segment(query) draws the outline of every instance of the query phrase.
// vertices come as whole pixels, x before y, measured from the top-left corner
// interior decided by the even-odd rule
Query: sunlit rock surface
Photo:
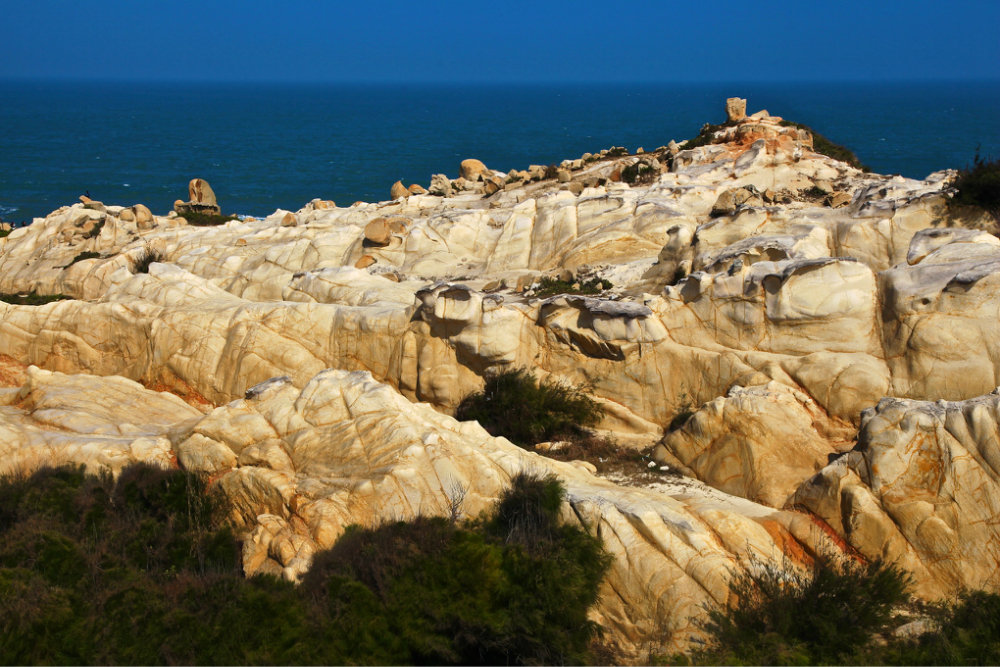
[[[725,601],[728,574],[751,554],[804,562],[821,547],[895,559],[915,577],[918,595],[935,599],[964,587],[998,588],[998,440],[999,248],[995,221],[948,209],[950,171],[922,181],[865,173],[812,151],[812,135],[757,113],[721,130],[703,146],[672,146],[633,157],[615,151],[564,161],[553,179],[538,165],[504,175],[470,160],[459,179],[436,174],[428,195],[413,187],[394,201],[340,207],[318,198],[301,209],[209,227],[191,227],[183,217],[91,202],[62,208],[0,240],[0,293],[66,294],[74,299],[37,306],[0,304],[0,469],[29,469],[49,463],[78,462],[97,472],[140,460],[205,472],[234,500],[246,534],[244,568],[295,579],[348,525],[445,510],[449,488],[467,487],[466,513],[483,510],[522,468],[555,472],[571,490],[566,516],[599,532],[617,560],[597,614],[621,644],[634,652],[659,641],[683,648],[706,604]],[[608,412],[599,429],[688,476],[640,486],[596,478],[586,463],[566,464],[539,457],[447,415],[492,372],[525,366],[541,377],[586,384]],[[546,278],[571,286],[602,279],[612,286],[591,294],[541,293]],[[135,268],[150,253],[155,260],[144,273]]]

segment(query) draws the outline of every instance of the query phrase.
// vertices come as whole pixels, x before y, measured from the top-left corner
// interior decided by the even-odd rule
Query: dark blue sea
[[[708,85],[393,86],[0,82],[0,218],[27,221],[74,201],[85,191],[107,204],[145,203],[160,215],[169,211],[174,200],[187,198],[187,182],[196,176],[209,180],[225,212],[261,216],[280,208],[295,210],[317,196],[344,204],[387,199],[393,181],[428,183],[433,172],[457,176],[459,161],[473,156],[502,171],[555,162],[614,145],[650,149],[694,136],[704,123],[725,121],[724,102],[729,95],[748,98],[748,113],[761,110],[809,125],[832,140],[850,146],[875,172],[922,178],[934,171],[970,163],[979,144],[982,156],[998,156],[1000,101],[997,82],[774,85],[758,84]]]

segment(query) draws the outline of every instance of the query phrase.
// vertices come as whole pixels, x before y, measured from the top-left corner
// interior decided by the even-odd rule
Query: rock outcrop
[[[174,205],[174,211],[180,215],[187,213],[197,213],[211,215],[220,215],[221,211],[214,192],[206,180],[195,178],[189,182],[189,202],[176,201]]]
[[[0,293],[73,296],[40,306],[0,305],[0,470],[73,461],[114,472],[132,460],[203,471],[232,499],[245,534],[245,568],[295,579],[348,525],[441,510],[452,479],[469,489],[467,512],[483,510],[520,469],[552,471],[570,488],[566,517],[597,530],[616,559],[597,613],[618,643],[633,652],[663,638],[677,650],[697,634],[695,619],[726,598],[728,576],[751,556],[807,562],[819,550],[842,549],[859,558],[893,558],[915,578],[917,595],[933,600],[969,586],[998,590],[998,553],[999,251],[998,238],[946,207],[952,171],[917,180],[866,173],[814,151],[811,133],[728,102],[728,124],[708,129],[693,149],[674,143],[638,157],[616,147],[563,162],[553,173],[538,165],[503,176],[467,159],[456,181],[436,174],[427,193],[397,183],[391,201],[340,207],[317,199],[298,210],[202,228],[134,206],[75,203],[0,239]],[[607,411],[599,431],[644,451],[674,475],[653,481],[595,475],[590,462],[561,463],[535,455],[447,415],[492,372],[528,366],[540,377],[585,384]],[[219,207],[206,182],[194,180],[188,205]],[[151,250],[161,258],[136,274],[135,261]]]

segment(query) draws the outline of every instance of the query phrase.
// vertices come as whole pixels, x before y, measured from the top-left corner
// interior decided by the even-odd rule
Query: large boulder
[[[449,197],[452,196],[452,188],[451,181],[443,174],[435,174],[432,177],[428,192],[433,195],[445,197]]]
[[[390,198],[394,200],[408,197],[410,193],[406,186],[403,185],[401,181],[397,181],[391,186]]]
[[[485,177],[490,175],[491,173],[484,163],[476,159],[466,159],[461,162],[460,167],[460,176],[468,180],[480,180],[481,175]]]
[[[746,107],[747,101],[744,99],[733,97],[735,98],[727,98],[726,105],[727,121],[734,122],[742,120],[746,117]]]
[[[189,202],[175,201],[174,210],[179,216],[188,213],[195,213],[218,216],[222,214],[215,194],[208,182],[200,178],[194,178],[189,183]]]

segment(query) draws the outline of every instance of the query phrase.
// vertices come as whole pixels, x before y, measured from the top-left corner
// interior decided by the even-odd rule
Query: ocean
[[[144,83],[71,83],[0,81],[0,219],[25,222],[76,201],[85,192],[107,204],[145,203],[157,214],[167,214],[176,199],[187,199],[187,182],[196,176],[209,180],[225,213],[264,216],[279,208],[296,210],[314,198],[332,199],[339,205],[388,199],[392,182],[428,184],[434,172],[456,177],[461,159],[474,157],[501,171],[556,162],[615,145],[649,150],[696,135],[703,123],[725,121],[724,99],[735,96],[748,98],[748,113],[763,110],[810,126],[833,141],[847,145],[875,172],[922,178],[935,171],[970,163],[979,145],[981,156],[996,157],[999,151],[999,99],[997,82],[648,85],[372,85],[284,85]]]

